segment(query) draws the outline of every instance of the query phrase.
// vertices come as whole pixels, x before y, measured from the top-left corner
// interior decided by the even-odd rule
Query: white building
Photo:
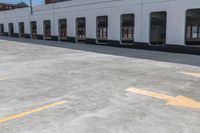
[[[200,48],[200,0],[74,0],[51,4],[39,6],[33,8],[33,14],[31,14],[30,8],[26,8],[0,12],[0,31],[1,35],[8,36],[33,38],[76,42],[81,42],[103,44],[122,46],[139,47],[141,46],[148,49],[155,49],[171,51],[170,49],[180,48],[180,50],[184,50],[189,49],[196,50]],[[200,53],[198,50],[196,53]]]

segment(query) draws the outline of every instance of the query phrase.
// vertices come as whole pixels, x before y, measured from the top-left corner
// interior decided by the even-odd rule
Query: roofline
[[[0,4],[4,5],[17,6],[17,4],[6,3],[0,2]]]

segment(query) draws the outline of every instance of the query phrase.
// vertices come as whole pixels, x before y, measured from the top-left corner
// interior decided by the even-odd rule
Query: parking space
[[[199,133],[200,127],[200,109],[199,105],[200,99],[200,56],[140,50],[110,47],[106,46],[82,44],[76,44],[64,42],[59,42],[36,40],[31,40],[20,38],[1,38],[0,43],[0,132],[3,133],[134,133]],[[183,104],[189,106],[180,106],[180,101],[177,106],[171,98],[177,97],[186,99]],[[191,107],[191,101],[195,105]],[[167,98],[172,101],[166,101]]]

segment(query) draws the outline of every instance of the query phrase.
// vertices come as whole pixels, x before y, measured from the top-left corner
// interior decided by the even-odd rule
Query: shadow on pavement
[[[200,66],[200,56],[196,55],[186,54],[173,53],[165,52],[152,51],[135,49],[125,48],[120,48],[108,46],[94,45],[88,44],[74,43],[66,42],[48,41],[40,40],[36,40],[21,38],[20,38],[0,37],[1,40],[5,40],[12,41],[27,43],[37,45],[43,45],[48,46],[65,48],[77,50],[82,50],[90,52],[94,52],[98,53],[114,55],[121,56],[137,58],[144,59],[159,61],[166,62],[183,64],[190,65]]]

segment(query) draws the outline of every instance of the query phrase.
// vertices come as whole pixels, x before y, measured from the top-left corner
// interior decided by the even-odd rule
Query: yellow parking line
[[[199,73],[197,72],[180,72],[183,74],[191,76],[198,78],[200,78],[200,71]]]
[[[64,104],[66,101],[60,101],[58,102],[44,106],[36,109],[31,110],[24,112],[14,115],[1,119],[0,118],[0,123],[2,123],[15,119],[21,118],[27,116],[31,114],[45,110],[49,108],[50,108],[60,105]]]
[[[0,77],[0,82],[2,80],[6,80],[6,78],[4,77]]]

